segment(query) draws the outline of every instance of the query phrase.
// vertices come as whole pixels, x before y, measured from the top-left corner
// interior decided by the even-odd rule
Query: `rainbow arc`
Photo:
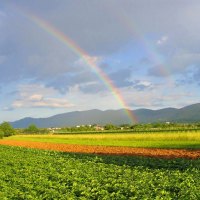
[[[29,13],[26,13],[25,16],[36,25],[55,38],[61,42],[70,49],[78,56],[82,59],[84,60],[84,61],[97,76],[111,92],[121,107],[125,109],[125,111],[131,122],[131,123],[135,123],[138,121],[136,116],[135,115],[131,110],[124,99],[119,89],[115,86],[113,82],[103,70],[97,66],[94,60],[90,55],[77,44],[68,36],[62,32],[60,31],[54,26],[45,20],[39,17]]]

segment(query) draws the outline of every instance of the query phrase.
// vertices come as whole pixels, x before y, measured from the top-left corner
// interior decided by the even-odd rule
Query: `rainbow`
[[[33,22],[38,26],[49,34],[54,37],[58,40],[63,44],[69,48],[77,55],[84,60],[84,61],[93,71],[104,84],[111,92],[122,108],[124,108],[126,113],[129,118],[131,123],[135,123],[138,122],[137,118],[127,105],[121,93],[117,87],[116,87],[112,81],[102,69],[97,66],[94,60],[90,55],[79,46],[69,37],[65,34],[60,31],[55,27],[51,24],[45,20],[40,18],[29,12],[29,13],[24,14],[29,20]]]
[[[116,16],[114,16],[122,26],[130,32],[133,36],[135,38],[140,42],[140,44],[145,52],[146,52],[152,61],[160,66],[158,71],[163,77],[167,77],[168,84],[172,86],[175,86],[175,84],[174,80],[170,78],[170,68],[167,66],[163,64],[163,60],[159,53],[157,51],[154,46],[156,45],[152,44],[145,38],[140,30],[138,25],[129,19],[125,12],[118,12],[117,14],[113,14]],[[107,11],[111,14],[110,10]],[[108,9],[111,9],[111,8],[108,7]]]

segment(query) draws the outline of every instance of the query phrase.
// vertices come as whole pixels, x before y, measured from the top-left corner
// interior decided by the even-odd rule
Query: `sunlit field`
[[[0,199],[22,199],[26,200],[37,199],[41,200],[46,199],[111,199],[117,199],[121,200],[132,199],[147,199],[151,200],[158,199],[182,199],[186,200],[191,199],[196,200],[200,198],[199,187],[200,183],[199,160],[177,159],[168,160],[164,159],[136,157],[118,156],[101,156],[82,154],[65,153],[50,151],[38,150],[15,147],[0,146],[0,166],[2,170],[0,170]]]
[[[4,140],[32,141],[39,142],[59,143],[64,144],[73,144],[90,145],[113,146],[119,146],[138,147],[161,148],[183,148],[200,149],[200,131],[196,132],[177,132],[171,133],[167,132],[155,133],[150,133],[130,134],[132,133],[124,134],[119,133],[111,134],[80,134],[58,135],[18,135],[12,136],[8,138],[4,138]]]
[[[74,153],[74,151],[70,153],[47,150],[43,150],[20,147],[15,147],[0,145],[0,166],[3,170],[0,171],[0,199],[93,199],[151,199],[149,200],[158,199],[199,199],[200,179],[199,174],[199,164],[200,160],[197,156],[196,159],[171,157],[166,158],[156,157],[135,156],[115,155],[103,155],[83,153]],[[200,149],[200,132],[180,132],[138,133],[88,134],[50,135],[17,135],[3,138],[2,141],[27,141],[42,142],[43,146],[45,142],[59,145],[64,144],[98,145],[103,146],[107,149],[111,146],[163,148],[174,149],[172,148],[187,149]],[[90,147],[86,146],[87,150]]]

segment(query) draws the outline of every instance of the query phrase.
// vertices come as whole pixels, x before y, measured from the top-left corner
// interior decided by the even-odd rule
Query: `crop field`
[[[98,155],[66,153],[33,149],[18,147],[12,147],[0,145],[0,199],[17,200],[15,199],[27,200],[36,199],[40,200],[73,199],[126,199],[149,199],[167,199],[195,200],[200,199],[200,159],[193,160],[187,159],[167,159],[139,157],[121,156],[102,156]]]
[[[155,133],[130,133],[100,134],[79,134],[57,135],[18,135],[7,138],[5,140],[25,141],[44,142],[62,144],[75,144],[84,145],[107,146],[115,146],[134,147],[157,148],[162,148],[191,149],[200,149],[200,131],[196,132],[175,132],[171,133],[167,132]]]
[[[147,200],[160,199],[166,200],[171,199],[195,200],[200,199],[200,132],[180,132],[164,133],[144,133],[90,134],[52,135],[17,135],[0,139],[0,199],[14,199],[28,200],[35,199],[43,200],[70,199],[125,199],[149,199]]]

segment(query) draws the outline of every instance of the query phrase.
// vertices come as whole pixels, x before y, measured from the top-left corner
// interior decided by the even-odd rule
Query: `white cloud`
[[[39,94],[34,94],[32,95],[28,98],[32,101],[41,101],[43,99],[43,95]]]
[[[168,40],[168,36],[162,36],[159,40],[158,39],[156,43],[158,44],[156,45],[161,45],[165,44]]]
[[[24,108],[48,108],[52,109],[57,108],[69,108],[74,106],[75,105],[70,103],[66,100],[57,98],[47,98],[43,97],[42,99],[29,99],[31,98],[17,100],[13,102],[11,106],[13,109]]]
[[[137,89],[132,89],[132,90],[127,88],[122,90],[122,93],[128,105],[134,109],[141,108],[156,109],[160,109],[168,107],[172,107],[179,108],[187,105],[192,104],[197,102],[200,96],[197,94],[193,95],[195,93],[188,88],[188,91],[187,89],[183,87],[178,89],[172,85],[160,84],[156,84],[150,91],[142,90],[138,91]]]
[[[52,108],[50,109],[57,108],[69,108],[74,106],[74,104],[70,103],[68,100],[56,97],[57,92],[54,90],[50,88],[46,88],[42,85],[38,85],[34,84],[35,85],[22,85],[19,87],[18,98],[12,102],[14,103],[11,104],[10,108],[14,109],[23,108]],[[8,107],[4,107],[7,109],[10,107]]]
[[[146,91],[148,90],[149,91],[153,89],[155,87],[153,83],[149,81],[143,80],[135,80],[133,85],[133,89],[134,88],[139,91],[147,90]]]

